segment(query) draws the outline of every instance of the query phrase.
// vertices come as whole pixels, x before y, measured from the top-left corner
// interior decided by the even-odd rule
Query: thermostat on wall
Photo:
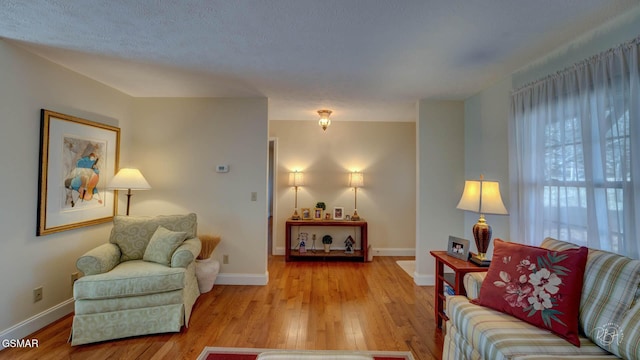
[[[229,172],[229,165],[217,165],[216,168],[216,172],[221,173],[225,173]]]

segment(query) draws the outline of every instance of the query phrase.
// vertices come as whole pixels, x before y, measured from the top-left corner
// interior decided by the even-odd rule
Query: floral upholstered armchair
[[[71,345],[76,345],[147,334],[180,331],[182,325],[188,325],[193,305],[200,294],[195,273],[195,260],[202,246],[197,236],[197,221],[196,214],[149,217],[115,216],[109,242],[89,251],[77,260],[76,266],[85,275],[74,283],[75,312],[71,337]]]

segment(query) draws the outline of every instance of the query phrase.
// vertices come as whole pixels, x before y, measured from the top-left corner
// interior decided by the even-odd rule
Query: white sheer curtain
[[[638,258],[640,253],[640,117],[639,38],[593,57],[555,74],[513,92],[511,97],[510,138],[511,241],[537,245],[547,236]]]

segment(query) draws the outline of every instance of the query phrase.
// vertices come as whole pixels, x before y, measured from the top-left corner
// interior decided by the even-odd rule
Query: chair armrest
[[[201,243],[199,238],[195,237],[184,241],[175,251],[172,256],[171,261],[171,267],[180,267],[185,268],[196,259],[201,250]]]
[[[469,299],[472,300],[478,298],[480,294],[480,290],[482,283],[486,277],[487,273],[485,272],[471,272],[473,273],[468,273],[464,276],[463,281],[468,300]]]
[[[110,243],[106,243],[95,248],[87,252],[78,259],[75,266],[85,275],[93,275],[107,272],[114,268],[120,261],[121,252],[119,247],[115,244]]]

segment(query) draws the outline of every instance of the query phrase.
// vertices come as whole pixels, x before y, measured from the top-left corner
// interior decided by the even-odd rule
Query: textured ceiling
[[[462,100],[491,85],[505,76],[568,41],[637,5],[639,0],[269,0],[138,0],[83,0],[2,0],[0,7],[0,36],[48,59],[133,96],[146,97],[269,97],[269,119],[280,120],[317,120],[316,109],[333,109],[332,120],[414,121],[416,101],[423,98]]]

